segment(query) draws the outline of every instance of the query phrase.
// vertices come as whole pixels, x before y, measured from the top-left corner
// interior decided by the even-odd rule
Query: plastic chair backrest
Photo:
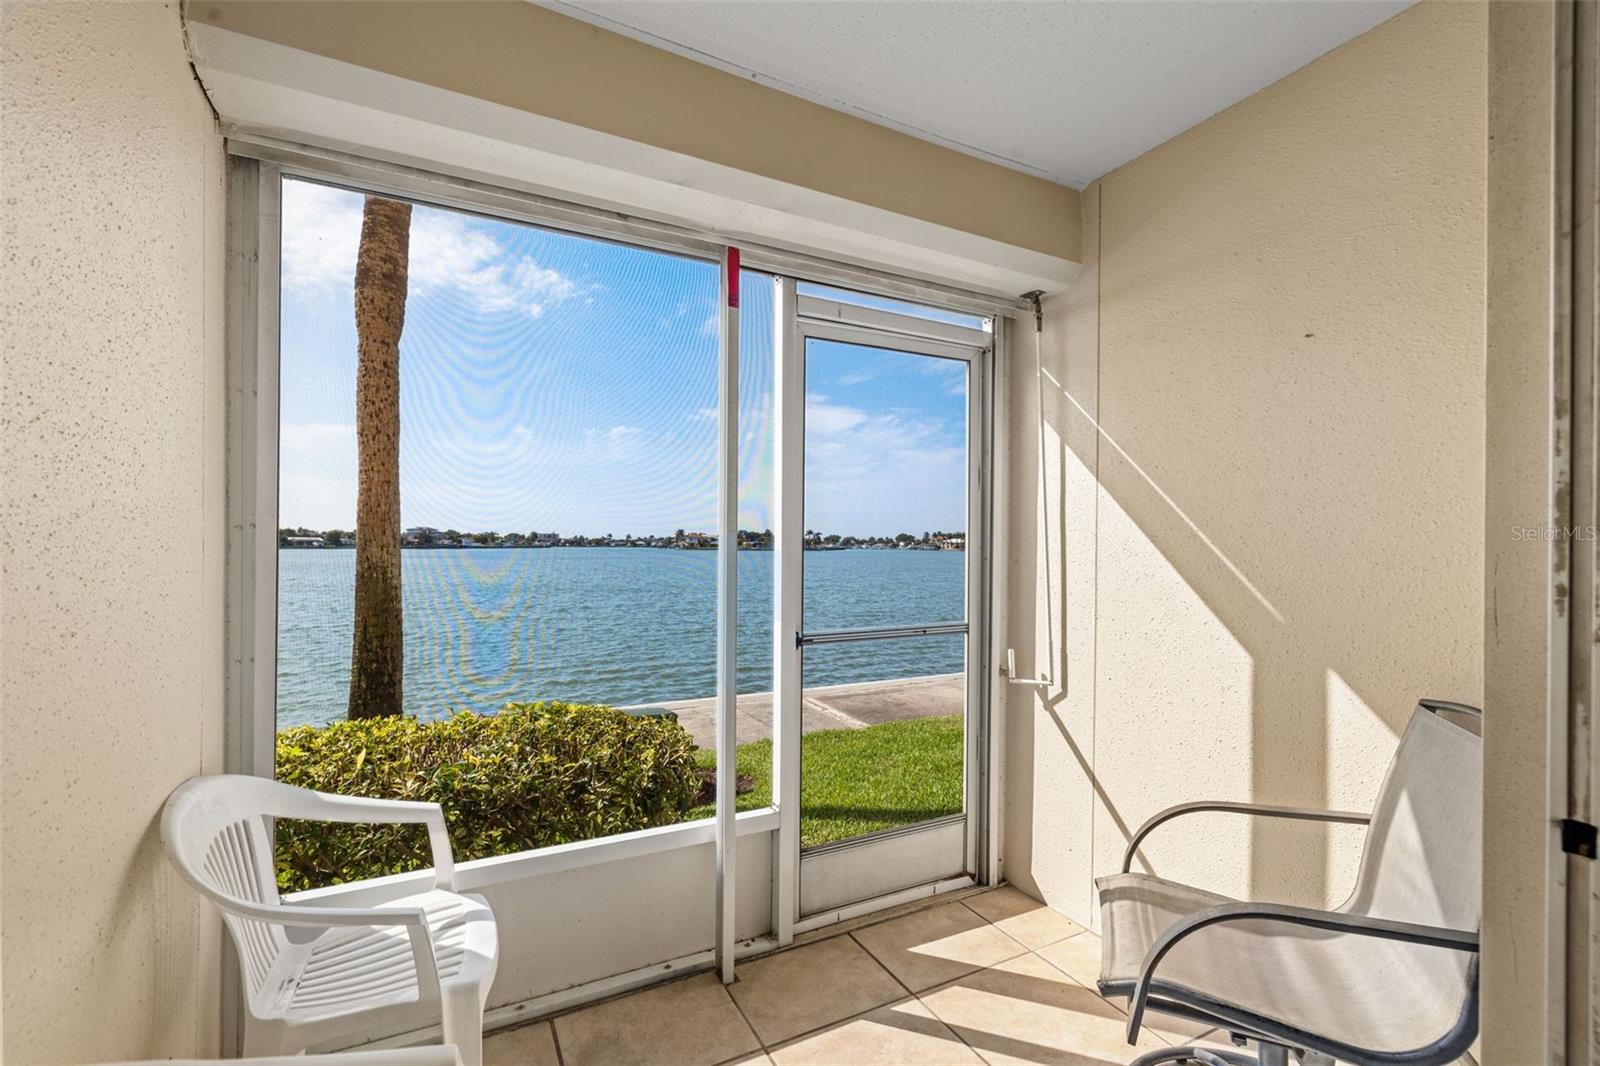
[[[273,815],[278,791],[289,786],[247,775],[217,775],[189,780],[170,795],[162,815],[161,836],[168,856],[185,880],[219,907],[240,957],[242,973],[250,1001],[258,1001],[274,962],[287,941],[282,925],[238,914],[236,903],[275,905],[279,902],[267,818]]]

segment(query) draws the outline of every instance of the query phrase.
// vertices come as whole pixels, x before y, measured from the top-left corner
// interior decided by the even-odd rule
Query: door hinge
[[[1560,821],[1562,852],[1593,860],[1597,858],[1597,827],[1593,824],[1569,818]]]

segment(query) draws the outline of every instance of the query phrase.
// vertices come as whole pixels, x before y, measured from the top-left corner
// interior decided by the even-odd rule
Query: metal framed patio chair
[[[1097,879],[1102,919],[1102,994],[1129,996],[1129,1043],[1135,1042],[1148,1009],[1228,1030],[1237,1043],[1256,1040],[1258,1056],[1227,1048],[1188,1046],[1149,1052],[1133,1061],[1140,1066],[1173,1061],[1284,1066],[1292,1050],[1307,1064],[1334,1060],[1363,1066],[1430,1066],[1454,1061],[1468,1050],[1477,1033],[1482,841],[1482,771],[1481,710],[1460,704],[1424,699],[1412,715],[1370,814],[1237,803],[1187,803],[1162,811],[1140,826],[1127,847],[1121,873]],[[1155,876],[1129,872],[1138,847],[1153,829],[1177,817],[1200,811],[1226,811],[1253,816],[1364,824],[1368,826],[1354,893],[1332,911],[1236,900]]]
[[[239,958],[245,1005],[244,1056],[265,1056],[351,1045],[439,1023],[445,1043],[455,1045],[464,1066],[482,1064],[482,1014],[497,967],[498,941],[494,916],[483,898],[454,892],[454,865],[442,809],[436,804],[330,795],[247,775],[216,775],[188,780],[168,797],[161,820],[161,837],[168,856],[187,882],[219,908]],[[368,907],[329,907],[281,902],[276,884],[269,820],[279,818],[351,823],[426,824],[436,877],[433,889]]]

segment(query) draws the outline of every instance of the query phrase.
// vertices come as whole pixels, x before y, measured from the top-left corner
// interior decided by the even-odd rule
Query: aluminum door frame
[[[989,679],[993,446],[991,417],[996,348],[994,332],[845,302],[797,294],[795,280],[782,277],[775,287],[776,530],[774,603],[775,801],[781,816],[774,856],[774,930],[779,942],[788,942],[796,931],[911,896],[973,883],[989,877],[980,847],[989,814],[987,798],[991,755]],[[967,474],[966,611],[959,629],[922,619],[923,624],[868,631],[802,632],[805,433],[804,419],[806,346],[810,340],[833,341],[967,363]],[[814,644],[920,635],[932,631],[965,634],[964,813],[800,851],[800,754],[803,647]],[[884,879],[882,869],[915,869],[919,840],[952,856],[946,870],[936,858],[908,879]],[[846,886],[830,891],[820,905],[804,906],[801,887],[808,868],[814,882],[824,879]]]

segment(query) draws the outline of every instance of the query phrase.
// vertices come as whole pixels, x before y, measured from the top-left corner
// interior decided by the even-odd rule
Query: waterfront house
[[[1599,19],[1593,0],[1150,3],[626,3],[613,0],[5,0],[0,6],[0,496],[0,1064],[210,1061],[281,1051],[297,1062],[618,1064],[1238,1061],[1600,1065],[1595,617],[1600,609]],[[453,551],[489,530],[545,528],[498,540],[543,548],[640,543],[683,551]],[[423,818],[432,831],[313,826],[307,813]],[[285,801],[280,778],[345,796]],[[350,551],[303,551],[359,524]],[[81,531],[40,552],[45,528]]]

